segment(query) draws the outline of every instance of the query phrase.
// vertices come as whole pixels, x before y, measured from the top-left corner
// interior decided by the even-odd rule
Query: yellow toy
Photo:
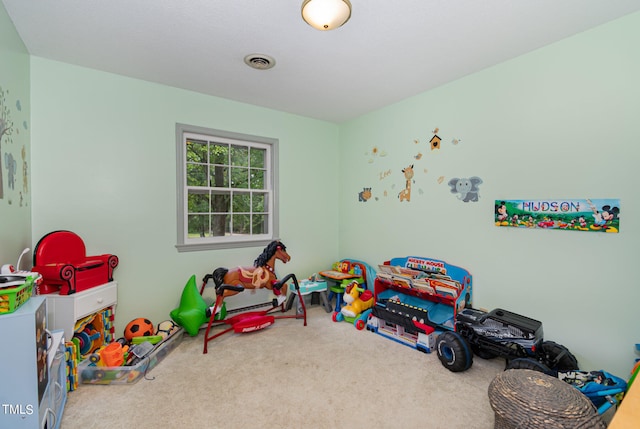
[[[343,297],[343,299],[346,305],[341,309],[341,313],[346,317],[354,318],[373,306],[374,304],[374,297],[371,291],[365,289],[360,287],[358,281],[352,281],[346,288]]]

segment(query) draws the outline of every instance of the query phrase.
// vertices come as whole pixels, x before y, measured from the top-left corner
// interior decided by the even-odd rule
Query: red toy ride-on
[[[299,285],[295,274],[289,274],[279,281],[279,284],[274,285],[274,288],[281,288],[288,280],[292,279],[302,309],[302,313],[293,315],[273,315],[272,313],[277,310],[284,312],[284,304],[279,304],[275,298],[271,303],[267,303],[225,311],[219,311],[223,302],[217,298],[212,311],[208,314],[209,320],[205,333],[203,353],[207,354],[207,346],[208,342],[222,335],[232,331],[239,333],[246,333],[261,330],[273,324],[276,319],[282,319],[291,318],[304,320],[304,326],[307,326],[306,315],[306,308],[299,289]],[[231,291],[236,293],[244,291],[244,287],[240,285],[231,285],[223,284],[216,287],[216,294],[219,298],[227,291]],[[229,327],[219,332],[210,335],[211,328],[223,324],[229,325]],[[265,310],[261,310],[247,311],[269,305],[271,306]],[[207,284],[209,274],[204,279],[203,288]],[[234,316],[226,317],[229,313],[239,313]]]

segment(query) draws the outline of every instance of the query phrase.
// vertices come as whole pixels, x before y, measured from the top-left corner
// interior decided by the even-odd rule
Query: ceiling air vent
[[[252,54],[245,56],[244,61],[247,65],[255,69],[262,70],[266,70],[271,68],[275,66],[275,59],[267,55],[261,54]]]

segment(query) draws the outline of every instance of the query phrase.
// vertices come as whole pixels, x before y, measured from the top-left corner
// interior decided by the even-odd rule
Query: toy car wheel
[[[508,361],[506,365],[505,370],[514,369],[527,369],[545,373],[549,374],[552,372],[549,367],[542,363],[534,359],[530,358],[516,358]]]
[[[339,312],[333,312],[332,316],[332,320],[335,322],[339,322],[343,320],[344,316]]]
[[[495,358],[499,355],[498,354],[484,349],[477,345],[472,345],[471,348],[474,354],[483,359],[491,359]]]
[[[552,341],[544,341],[542,344],[542,350],[545,357],[544,361],[547,366],[555,370],[562,371],[578,370],[578,362],[574,355],[564,346]]]
[[[362,330],[366,327],[366,323],[364,320],[360,319],[358,319],[355,324],[356,329],[358,330]]]
[[[445,332],[439,335],[436,341],[437,354],[443,366],[453,372],[461,372],[471,368],[473,361],[473,354],[466,340],[459,334],[455,332]]]

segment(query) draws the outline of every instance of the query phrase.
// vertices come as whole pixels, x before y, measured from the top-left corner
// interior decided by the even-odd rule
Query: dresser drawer
[[[75,319],[78,320],[83,317],[87,316],[105,308],[116,304],[117,300],[117,284],[113,282],[103,286],[97,287],[75,294]]]
[[[100,286],[98,286],[70,295],[61,295],[58,293],[46,294],[48,310],[47,315],[49,328],[53,330],[60,329],[64,330],[65,338],[73,338],[75,325],[78,320],[102,310],[108,307],[114,307],[114,312],[117,301],[117,282],[113,281]]]

